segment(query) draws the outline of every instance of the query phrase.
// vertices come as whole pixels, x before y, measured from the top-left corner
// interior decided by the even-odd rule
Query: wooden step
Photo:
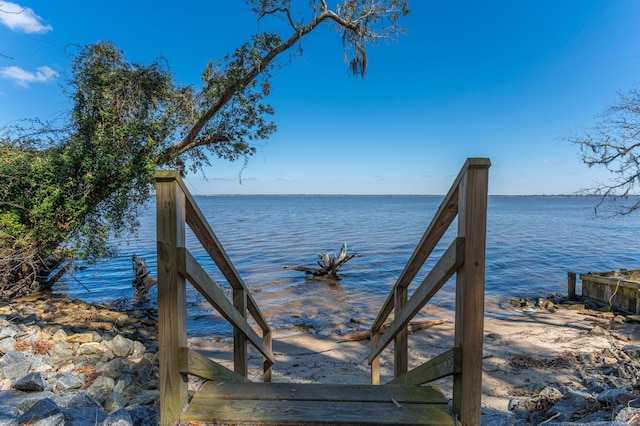
[[[292,425],[337,424],[362,425],[400,425],[404,424],[437,425],[453,425],[454,423],[448,401],[438,389],[429,386],[399,385],[386,385],[382,386],[362,385],[287,384],[283,383],[241,383],[207,382],[193,397],[187,411],[180,417],[184,422],[192,420],[209,423],[233,424]]]

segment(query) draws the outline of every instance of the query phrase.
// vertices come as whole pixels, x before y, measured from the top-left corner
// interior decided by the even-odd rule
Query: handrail
[[[223,367],[205,363],[195,352],[187,349],[185,284],[187,280],[211,303],[234,328],[234,372],[228,371],[229,376],[235,374],[247,378],[247,343],[251,343],[263,356],[263,381],[271,381],[271,369],[275,359],[272,349],[271,329],[256,303],[197,204],[177,172],[164,170],[156,172],[156,205],[158,257],[158,286],[159,332],[161,423],[167,425],[179,420],[183,407],[188,402],[187,385],[187,373],[202,375],[203,369]],[[229,283],[233,291],[233,300],[229,301],[222,291],[202,268],[185,247],[186,224],[188,226]],[[247,312],[251,315],[262,331],[261,339],[247,321]],[[197,362],[197,372],[190,368],[190,362]]]
[[[453,374],[453,406],[463,425],[480,424],[484,303],[484,287],[486,236],[486,223],[489,158],[469,158],[463,166],[405,267],[393,287],[371,328],[371,349],[367,359],[371,367],[371,384],[380,384],[379,354],[394,340],[394,378],[390,384],[422,384]],[[454,348],[434,358],[430,361],[408,372],[408,323],[454,274],[456,274],[456,302]],[[453,242],[410,298],[408,298],[408,287],[451,225],[458,216],[458,236]],[[382,335],[381,328],[393,310],[395,318]]]

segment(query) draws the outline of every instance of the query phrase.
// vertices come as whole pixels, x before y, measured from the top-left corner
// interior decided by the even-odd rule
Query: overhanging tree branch
[[[565,137],[564,139],[579,146],[583,163],[590,167],[603,167],[613,175],[607,183],[600,183],[582,192],[589,194],[599,195],[601,199],[595,210],[603,208],[614,215],[627,214],[640,208],[640,200],[628,202],[628,196],[638,195],[638,189],[640,185],[640,92],[639,88],[633,88],[629,93],[621,95],[618,103],[609,107],[604,113],[599,116],[595,126],[591,129]],[[627,200],[622,204],[619,200]]]

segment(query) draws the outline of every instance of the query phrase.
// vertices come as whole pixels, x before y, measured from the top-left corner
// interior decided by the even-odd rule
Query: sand
[[[567,309],[559,309],[553,313],[548,311],[514,312],[506,319],[503,313],[498,316],[490,312],[485,319],[484,335],[483,388],[483,407],[508,413],[508,402],[514,397],[531,395],[537,387],[550,385],[583,389],[582,381],[576,374],[576,363],[567,361],[579,354],[598,353],[617,344],[640,344],[640,324],[614,324],[620,333],[629,336],[631,340],[622,342],[611,336],[600,336],[589,334],[596,323],[612,324],[608,321]],[[370,345],[369,341],[344,341],[341,336],[304,333],[295,335],[275,335],[273,344],[276,360],[273,371],[273,382],[293,383],[366,384],[371,380],[366,360]],[[454,327],[452,320],[429,329],[418,331],[409,336],[409,369],[417,366],[452,347]],[[190,345],[212,359],[232,369],[232,344],[228,342],[215,342],[204,339],[191,339]],[[383,352],[381,359],[382,383],[391,379],[393,370],[393,351],[391,347]],[[261,381],[261,358],[256,351],[250,349],[249,366],[251,380]],[[452,385],[450,377],[435,382],[450,398]]]

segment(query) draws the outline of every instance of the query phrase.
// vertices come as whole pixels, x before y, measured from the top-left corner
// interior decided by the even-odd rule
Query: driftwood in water
[[[446,322],[446,319],[438,319],[436,320],[419,320],[411,321],[408,325],[408,331],[411,333],[420,330],[427,329],[432,327]],[[343,336],[343,340],[352,341],[358,341],[370,339],[370,330],[364,330],[362,331],[355,332]],[[391,323],[387,323],[382,326],[380,330],[380,334],[384,334]]]
[[[322,254],[318,253],[317,255],[321,260],[317,262],[320,268],[311,268],[299,266],[283,266],[284,269],[304,272],[306,274],[317,276],[322,276],[329,275],[338,278],[337,275],[339,268],[351,259],[358,256],[356,253],[347,255],[347,244],[344,243],[337,257],[332,253],[323,252]]]
[[[135,277],[132,283],[135,292],[134,299],[135,304],[146,302],[149,290],[157,283],[157,279],[150,276],[146,266],[146,261],[143,259],[133,254],[132,259],[132,265]]]

